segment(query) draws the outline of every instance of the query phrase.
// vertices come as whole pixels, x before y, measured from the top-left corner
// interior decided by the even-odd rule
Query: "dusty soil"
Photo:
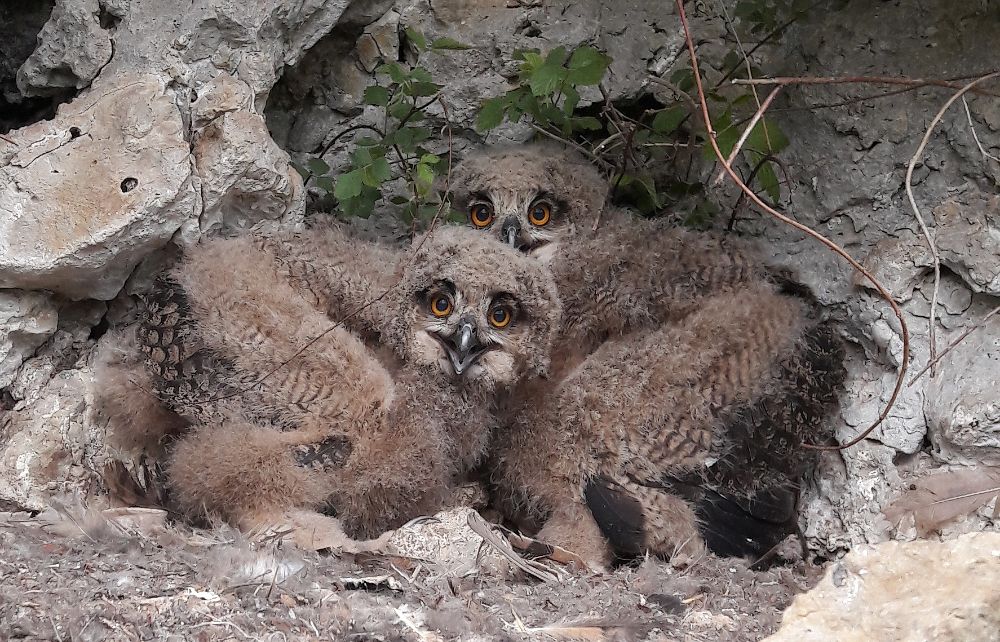
[[[477,564],[475,556],[459,571],[452,565],[385,555],[344,556],[305,553],[278,541],[252,545],[232,529],[197,530],[153,520],[150,524],[109,521],[99,513],[64,509],[35,516],[0,512],[0,639],[61,640],[544,640],[548,639],[745,641],[761,639],[773,631],[794,595],[818,582],[821,568],[801,562],[755,573],[742,561],[707,558],[682,571],[654,559],[604,575],[565,573],[563,579],[543,583],[512,570],[499,557]]]

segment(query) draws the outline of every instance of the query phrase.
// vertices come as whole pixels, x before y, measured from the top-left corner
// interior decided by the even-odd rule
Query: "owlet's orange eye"
[[[492,206],[486,203],[474,203],[470,208],[469,212],[470,220],[475,227],[481,229],[490,225],[494,219],[494,214]]]
[[[441,318],[447,317],[452,311],[452,301],[447,295],[439,294],[433,297],[431,301],[431,311],[436,317]]]
[[[551,218],[551,205],[546,202],[542,201],[536,203],[531,206],[528,217],[531,224],[539,227],[547,224]]]
[[[492,326],[498,328],[503,328],[509,325],[512,319],[512,313],[507,307],[497,306],[491,310],[488,316],[489,321]]]

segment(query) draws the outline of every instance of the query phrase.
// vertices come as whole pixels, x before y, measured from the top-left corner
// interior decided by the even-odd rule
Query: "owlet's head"
[[[560,238],[592,224],[604,207],[608,189],[608,182],[595,167],[576,153],[552,144],[529,144],[512,147],[487,149],[469,157],[456,166],[450,181],[454,208],[467,216],[470,227],[487,233],[521,251],[543,259],[551,257]]]
[[[446,226],[414,241],[413,249],[401,259],[400,281],[394,291],[392,304],[399,316],[385,337],[404,361],[443,372],[456,380],[476,383],[490,389],[509,386],[524,376],[544,374],[548,366],[552,340],[560,322],[561,308],[552,277],[544,267],[508,246],[470,229]]]

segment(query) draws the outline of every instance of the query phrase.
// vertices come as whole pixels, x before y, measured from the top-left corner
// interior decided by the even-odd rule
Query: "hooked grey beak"
[[[457,375],[462,375],[466,370],[477,362],[481,356],[487,352],[489,348],[481,345],[478,340],[473,322],[465,320],[460,322],[458,329],[449,338],[438,337],[440,342],[449,358],[454,370]]]
[[[516,219],[508,219],[503,225],[501,231],[504,242],[511,246],[516,248],[518,244],[518,238],[520,231],[520,226]]]

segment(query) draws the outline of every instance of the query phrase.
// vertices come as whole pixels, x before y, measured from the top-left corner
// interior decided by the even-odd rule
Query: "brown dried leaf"
[[[919,479],[905,492],[882,511],[892,523],[897,523],[905,516],[912,513],[918,536],[925,537],[949,521],[974,512],[995,498],[1000,502],[1000,467],[982,467],[938,473]]]

